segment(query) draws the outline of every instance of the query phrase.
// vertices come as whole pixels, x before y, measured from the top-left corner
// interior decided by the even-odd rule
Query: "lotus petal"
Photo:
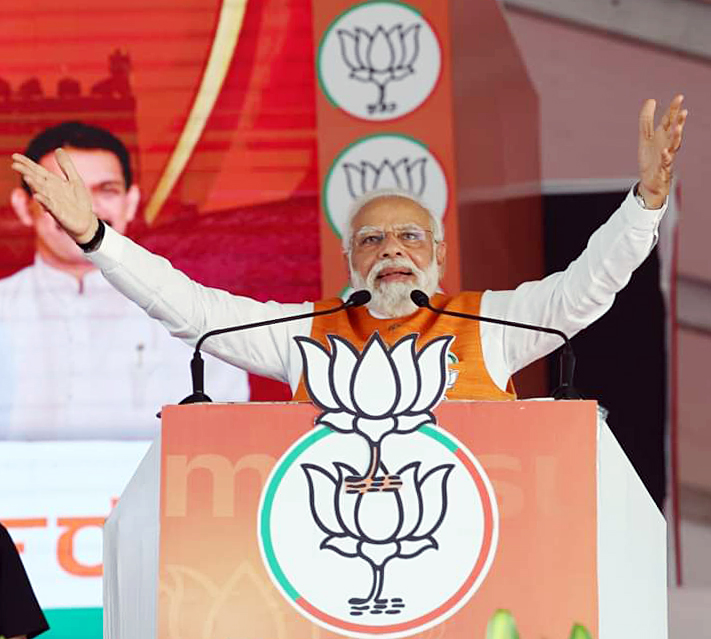
[[[394,165],[386,158],[381,164],[378,170],[378,176],[374,188],[380,189],[389,188],[404,188],[400,183],[398,175]]]
[[[447,481],[454,467],[454,464],[443,464],[432,469],[422,477],[420,484],[420,492],[423,506],[422,518],[418,527],[413,531],[412,538],[430,537],[442,523],[447,509]]]
[[[362,68],[364,69],[358,69],[351,72],[349,77],[353,79],[357,80],[361,82],[373,82],[372,73],[369,69]]]
[[[328,549],[334,551],[343,556],[348,557],[355,557],[359,556],[358,549],[359,540],[349,536],[329,536],[322,541],[320,545],[320,549]]]
[[[352,393],[353,400],[359,414],[371,418],[377,418],[390,414],[399,399],[400,393],[398,376],[392,360],[385,345],[377,332],[369,339],[353,372]]]
[[[423,552],[431,548],[438,549],[439,547],[435,539],[429,537],[416,540],[404,540],[400,542],[400,552],[398,553],[398,557],[405,558],[413,558],[419,555]]]
[[[345,162],[342,165],[345,173],[348,190],[352,198],[356,199],[365,193],[364,182],[364,169],[351,163]]]
[[[393,165],[393,171],[396,176],[397,182],[398,187],[403,189],[407,191],[409,188],[408,172],[407,169],[408,158],[404,157],[399,160]]]
[[[351,385],[353,376],[358,359],[357,353],[347,341],[335,335],[328,335],[327,337],[331,345],[331,368],[330,373],[334,389],[334,393],[335,397],[342,407],[348,411],[354,413],[355,411],[351,394]]]
[[[356,55],[359,68],[369,68],[367,61],[368,49],[372,39],[371,35],[365,30],[357,26],[355,30],[356,38]]]
[[[403,515],[402,524],[397,534],[397,539],[401,539],[409,537],[418,527],[420,523],[422,515],[422,498],[420,494],[418,482],[418,474],[420,466],[420,462],[412,462],[401,468],[398,472],[402,480],[403,484],[398,492],[398,496],[403,510]]]
[[[380,543],[393,541],[402,525],[403,517],[402,505],[399,498],[398,491],[384,491],[380,492],[370,492],[358,495],[355,506],[355,520],[360,539]]]
[[[336,535],[344,533],[335,515],[333,506],[335,493],[337,487],[335,479],[327,471],[320,467],[312,464],[302,464],[301,467],[305,474],[308,482],[310,507],[314,521],[323,532],[329,535]]]
[[[421,24],[413,24],[402,32],[402,36],[403,48],[405,52],[401,66],[412,70],[412,67],[416,60],[419,54],[419,37]]]
[[[388,34],[382,26],[378,26],[374,33],[367,49],[366,66],[374,71],[389,71],[395,64],[395,53]]]
[[[333,394],[329,378],[329,370],[332,358],[322,345],[308,337],[298,336],[295,339],[302,356],[304,381],[309,395],[318,407],[325,410],[338,410],[340,407]]]
[[[397,68],[393,70],[392,79],[398,81],[396,80],[401,80],[415,72],[412,68],[406,67],[401,68]]]
[[[346,30],[340,29],[336,32],[339,40],[342,58],[348,67],[353,70],[363,67],[358,61],[357,46],[357,37]]]
[[[326,426],[338,432],[345,433],[350,433],[354,431],[354,422],[356,418],[354,414],[343,411],[330,411],[322,414],[316,419],[315,424],[318,426]]]
[[[426,184],[425,170],[426,166],[427,158],[425,157],[420,158],[408,165],[407,170],[410,192],[415,195],[421,196],[424,191]]]
[[[397,423],[395,431],[400,434],[404,434],[412,432],[425,425],[429,424],[436,425],[436,418],[428,411],[420,413],[403,415],[399,415],[396,417]]]
[[[379,182],[380,169],[368,161],[362,161],[364,176],[364,192],[369,192],[376,189]]]
[[[420,388],[419,370],[416,364],[416,350],[415,345],[417,334],[411,334],[399,340],[391,350],[390,355],[395,367],[399,374],[400,380],[400,398],[394,410],[395,414],[406,412],[414,403],[419,396]]]
[[[334,499],[336,515],[341,529],[349,535],[356,538],[360,537],[356,523],[355,516],[355,511],[356,503],[359,493],[347,493],[344,489],[344,481],[346,477],[358,477],[362,475],[355,469],[347,464],[340,462],[333,462],[338,474],[337,487]]]
[[[387,31],[389,39],[393,47],[394,55],[393,68],[395,69],[402,66],[406,53],[404,48],[403,33],[403,29],[402,24],[397,24]]]
[[[420,352],[417,359],[417,363],[420,373],[422,384],[419,398],[410,412],[422,412],[433,409],[443,397],[446,386],[446,358],[449,345],[454,338],[450,336],[443,336],[430,341]]]

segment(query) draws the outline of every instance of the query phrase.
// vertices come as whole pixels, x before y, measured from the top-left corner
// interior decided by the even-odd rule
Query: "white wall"
[[[678,261],[680,284],[694,282],[679,298],[679,304],[690,305],[679,310],[682,322],[693,316],[696,328],[678,331],[678,355],[679,454],[681,483],[697,494],[696,509],[707,510],[711,520],[711,323],[704,309],[711,309],[711,199],[707,186],[711,177],[711,59],[694,56],[558,19],[563,5],[570,14],[596,7],[604,14],[609,3],[548,0],[514,0],[505,3],[507,18],[540,99],[541,119],[542,177],[544,186],[584,180],[614,180],[635,175],[639,107],[645,98],[653,97],[666,104],[676,92],[684,92],[690,115],[676,170],[682,181]],[[711,527],[688,518],[682,502],[682,566],[686,585],[711,586]],[[663,3],[668,11],[687,12],[676,24],[686,23],[702,8],[709,21],[702,27],[711,29],[711,6],[701,7],[690,2],[649,0],[649,20]],[[511,5],[550,5],[551,17],[513,8]],[[685,611],[697,601],[705,601],[703,593],[691,601],[675,599]],[[615,4],[640,10],[642,2],[619,0]],[[706,44],[711,51],[711,36]],[[669,636],[703,636],[695,634]]]

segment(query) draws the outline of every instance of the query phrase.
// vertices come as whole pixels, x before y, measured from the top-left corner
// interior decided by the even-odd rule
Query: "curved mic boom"
[[[272,325],[301,319],[305,319],[338,312],[346,309],[365,305],[370,301],[371,295],[369,291],[362,289],[353,292],[345,302],[336,307],[320,311],[279,318],[235,326],[212,330],[202,335],[196,344],[191,364],[192,393],[181,401],[180,404],[185,404],[203,402],[212,402],[211,398],[204,392],[204,361],[201,356],[200,349],[205,340],[213,336],[233,332]]]
[[[582,395],[574,388],[573,383],[575,364],[575,356],[569,339],[565,333],[557,329],[475,315],[434,308],[430,303],[429,296],[421,290],[413,290],[410,295],[412,301],[417,307],[427,308],[435,313],[507,326],[552,334],[558,336],[564,341],[559,360],[559,386],[553,391],[552,396],[556,399],[582,399]]]

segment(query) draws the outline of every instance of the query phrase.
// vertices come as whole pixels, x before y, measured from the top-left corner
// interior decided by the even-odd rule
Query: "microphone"
[[[416,306],[428,309],[438,314],[474,320],[552,334],[558,336],[564,341],[559,360],[559,386],[553,392],[551,396],[556,400],[565,399],[583,399],[582,395],[574,388],[573,383],[575,364],[575,356],[569,339],[565,333],[557,329],[522,323],[439,309],[432,306],[427,294],[420,290],[413,290],[410,295],[411,300]]]
[[[201,356],[200,350],[205,340],[213,336],[233,332],[278,324],[301,319],[305,319],[335,313],[347,309],[365,305],[370,301],[371,295],[369,291],[364,289],[353,292],[345,302],[336,307],[320,311],[273,319],[212,330],[202,335],[197,342],[190,365],[192,385],[192,393],[178,403],[185,404],[204,402],[212,402],[211,398],[204,392],[204,361]]]

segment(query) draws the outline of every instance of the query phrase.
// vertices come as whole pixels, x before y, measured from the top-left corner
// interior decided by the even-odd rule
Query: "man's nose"
[[[100,196],[95,193],[91,193],[92,209],[95,214],[100,217],[100,213],[103,209],[102,201]]]
[[[402,244],[399,242],[395,233],[390,232],[386,232],[379,251],[380,257],[383,258],[403,255],[403,251]]]

